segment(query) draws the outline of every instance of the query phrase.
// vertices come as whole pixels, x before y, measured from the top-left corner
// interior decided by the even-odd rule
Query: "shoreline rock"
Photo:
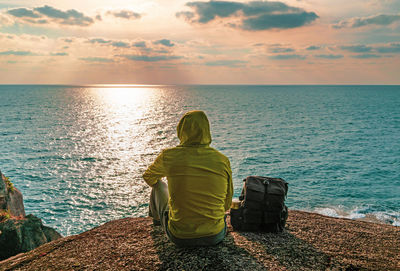
[[[21,192],[15,187],[13,185],[9,179],[0,172],[0,210],[7,210],[11,216],[18,217],[25,217],[25,211],[23,203],[23,197]]]
[[[12,184],[8,178],[3,175],[0,170],[0,210],[1,214],[0,219],[0,260],[2,260],[22,252],[27,252],[43,244],[62,237],[58,232],[51,228],[43,225],[42,220],[33,215],[25,215],[22,193],[16,188]]]
[[[362,270],[400,270],[400,228],[383,224],[329,217],[313,213],[290,210],[286,230],[280,234],[266,233],[234,232],[228,224],[228,235],[221,244],[213,247],[189,248],[180,248],[168,241],[160,226],[153,226],[151,218],[126,218],[109,222],[81,234],[62,238],[43,245],[29,252],[16,255],[0,263],[0,270],[194,270]]]

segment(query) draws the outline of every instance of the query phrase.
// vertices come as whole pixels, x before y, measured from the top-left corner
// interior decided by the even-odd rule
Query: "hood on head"
[[[177,133],[180,140],[180,145],[209,145],[211,142],[211,136],[209,122],[207,117],[203,111],[188,111],[181,119],[177,127]]]

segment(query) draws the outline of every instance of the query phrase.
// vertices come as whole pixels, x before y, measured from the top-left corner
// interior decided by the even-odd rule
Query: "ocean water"
[[[204,110],[209,117],[213,140],[212,145],[230,158],[234,178],[235,196],[239,196],[243,179],[248,175],[262,175],[283,178],[289,182],[288,208],[311,211],[333,216],[375,221],[400,226],[400,86],[51,86],[25,85],[17,86],[1,85],[0,90],[0,169],[23,192],[26,211],[42,218],[45,224],[55,228],[64,235],[76,234],[114,219],[130,216],[147,216],[149,189],[140,176],[161,150],[178,144],[175,128],[180,118],[186,111],[197,109]]]

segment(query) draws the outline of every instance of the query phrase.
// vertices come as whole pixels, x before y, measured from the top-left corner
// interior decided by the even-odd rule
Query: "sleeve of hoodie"
[[[149,186],[153,187],[161,178],[166,176],[166,172],[164,164],[164,152],[161,152],[152,164],[148,167],[146,171],[144,172],[143,177],[145,181]]]
[[[225,201],[225,211],[229,210],[231,206],[233,193],[233,188],[232,173],[229,160],[228,159],[227,166],[228,181],[227,188],[227,193]]]

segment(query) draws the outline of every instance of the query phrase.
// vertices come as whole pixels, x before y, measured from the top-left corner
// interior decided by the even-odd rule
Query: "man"
[[[150,200],[149,213],[155,223],[159,221],[170,240],[179,246],[202,246],[215,245],[222,241],[226,234],[225,212],[230,208],[233,193],[232,174],[229,159],[218,151],[210,147],[211,138],[209,122],[204,112],[200,111],[189,111],[182,117],[177,127],[177,132],[180,144],[173,148],[163,150],[153,163],[144,173],[143,178],[152,188]],[[168,184],[160,179],[167,177]]]

